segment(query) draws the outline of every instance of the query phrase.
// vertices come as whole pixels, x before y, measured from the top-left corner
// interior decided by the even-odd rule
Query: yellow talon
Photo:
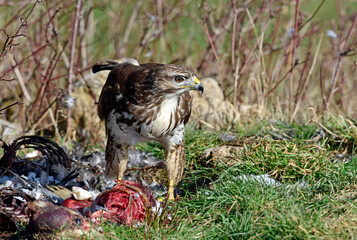
[[[114,180],[118,185],[119,183],[122,179],[123,178],[119,177],[118,178]]]
[[[175,189],[174,187],[173,180],[170,180],[169,185],[168,191],[167,196],[168,194],[168,199],[173,201],[175,200],[174,193],[174,189]]]

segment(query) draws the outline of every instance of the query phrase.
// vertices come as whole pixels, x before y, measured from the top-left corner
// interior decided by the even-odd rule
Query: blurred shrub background
[[[357,87],[357,59],[356,55],[357,37],[357,4],[355,0],[316,1],[304,0],[242,0],[199,0],[171,1],[155,0],[142,1],[124,0],[119,1],[103,0],[45,0],[41,1],[25,0],[0,0],[0,133],[2,137],[12,134],[35,133],[46,133],[71,136],[71,121],[69,117],[76,110],[70,108],[74,90],[80,86],[87,88],[92,97],[93,105],[91,115],[96,118],[96,97],[88,83],[92,64],[105,59],[136,58],[140,63],[149,62],[173,63],[196,67],[200,78],[213,77],[220,85],[226,99],[230,101],[236,110],[244,113],[245,119],[277,118],[286,121],[306,121],[311,118],[339,114],[356,119]],[[99,126],[94,126],[90,136],[94,136]]]

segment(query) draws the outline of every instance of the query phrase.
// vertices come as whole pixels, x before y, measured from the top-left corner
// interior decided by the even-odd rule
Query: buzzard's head
[[[190,68],[172,64],[167,64],[158,69],[155,74],[156,81],[156,85],[159,90],[166,93],[172,93],[181,94],[187,91],[192,90],[197,90],[203,92],[204,89],[202,84],[195,75],[195,70]]]

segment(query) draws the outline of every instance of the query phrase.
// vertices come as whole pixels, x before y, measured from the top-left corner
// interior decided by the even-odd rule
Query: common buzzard
[[[99,98],[98,115],[105,123],[107,137],[106,154],[106,173],[108,177],[121,179],[126,168],[128,157],[128,148],[140,142],[150,141],[154,140],[159,142],[165,147],[165,164],[168,174],[169,182],[168,195],[170,199],[174,199],[174,188],[182,178],[185,162],[185,150],[184,127],[190,117],[191,111],[192,97],[188,91],[193,90],[204,91],[203,84],[196,78],[194,69],[172,64],[161,64],[155,63],[139,64],[136,60],[130,59],[122,63],[107,61],[103,64],[94,65],[92,69],[93,73],[105,70],[111,70]]]

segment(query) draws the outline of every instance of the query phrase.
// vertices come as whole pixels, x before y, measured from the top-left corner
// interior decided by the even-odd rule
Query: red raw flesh
[[[61,205],[65,207],[66,207],[77,210],[82,213],[83,213],[83,208],[87,207],[87,208],[91,206],[92,202],[93,201],[85,200],[79,200],[71,199],[67,199],[63,201]]]
[[[124,223],[122,224],[131,225],[135,223],[144,221],[146,214],[146,210],[156,205],[151,191],[147,188],[138,183],[130,181],[118,181],[118,185],[117,185],[110,190],[104,192],[97,197],[90,208],[94,210],[96,205],[106,208],[103,210],[97,211],[89,215],[94,222],[100,222],[101,219],[110,221],[114,221],[119,224]]]

